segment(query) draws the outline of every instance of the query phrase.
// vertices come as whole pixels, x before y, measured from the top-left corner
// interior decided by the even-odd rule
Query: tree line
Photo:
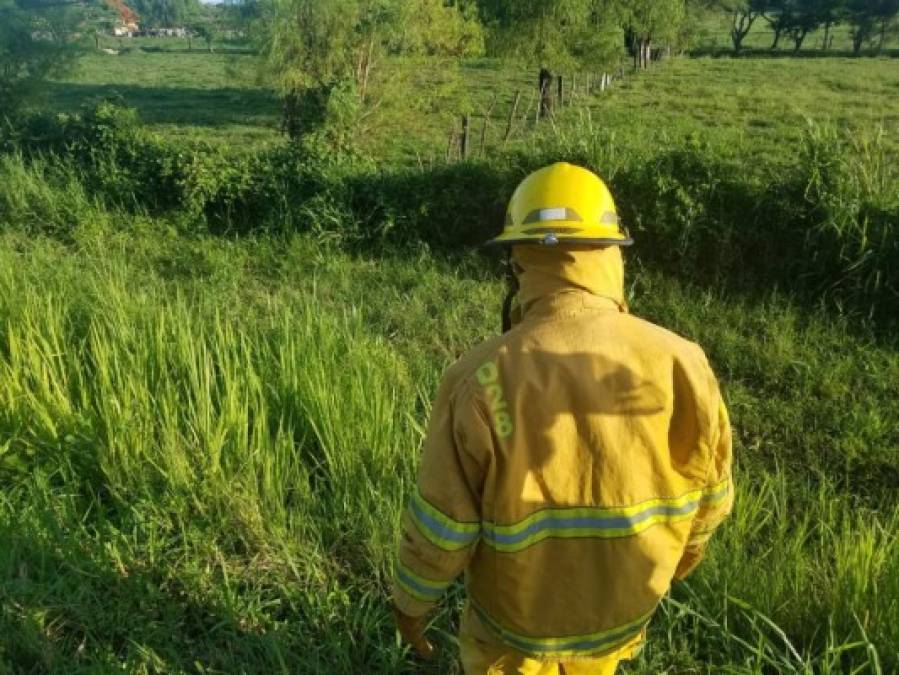
[[[725,13],[731,20],[730,34],[735,52],[739,52],[749,31],[761,20],[771,27],[774,49],[786,38],[799,50],[810,32],[824,28],[824,48],[830,48],[835,25],[848,24],[855,52],[876,40],[881,49],[899,14],[899,0],[300,0],[246,0],[241,4],[252,36],[284,100],[284,128],[291,137],[304,134],[309,124],[328,116],[352,115],[368,101],[372,71],[389,54],[425,54],[435,56],[460,56],[480,54],[514,60],[534,70],[535,82],[545,96],[554,71],[608,72],[619,67],[625,57],[633,60],[634,69],[645,69],[660,56],[694,48],[703,25]]]
[[[865,45],[874,45],[879,52],[883,49],[889,35],[895,32],[897,17],[899,13],[899,0],[716,0],[707,4],[713,7],[725,11],[732,17],[730,35],[735,52],[741,51],[746,37],[759,20],[767,23],[772,33],[771,50],[778,49],[783,38],[793,41],[794,51],[800,50],[810,32],[823,29],[822,50],[829,50],[832,46],[834,27],[841,24],[848,25],[854,54],[859,54]]]
[[[284,100],[284,129],[290,136],[302,136],[324,118],[356,120],[371,103],[371,76],[389,55],[417,55],[446,58],[485,55],[511,60],[533,69],[536,84],[545,89],[554,72],[610,72],[630,58],[635,69],[646,69],[662,55],[693,49],[705,25],[727,15],[734,52],[742,51],[747,34],[760,23],[770,27],[773,50],[789,40],[798,51],[810,33],[822,29],[824,50],[831,47],[834,26],[847,25],[855,54],[868,44],[882,49],[899,16],[899,0],[227,0],[225,7],[214,10],[201,6],[198,0],[132,0],[127,4],[139,14],[143,25],[184,27],[205,38],[210,49],[214,35],[224,25],[251,40],[261,57],[262,69]],[[0,115],[14,110],[39,81],[60,71],[75,58],[77,40],[91,33],[99,46],[98,32],[115,21],[116,15],[108,0],[0,0]]]

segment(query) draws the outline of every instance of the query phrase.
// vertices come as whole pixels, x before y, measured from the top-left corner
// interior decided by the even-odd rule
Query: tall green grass
[[[699,283],[754,290],[779,286],[801,294],[810,305],[822,301],[886,325],[899,313],[899,273],[893,262],[899,250],[899,180],[882,132],[869,134],[810,123],[789,163],[753,164],[745,153],[715,141],[675,138],[649,143],[608,129],[586,116],[533,137],[529,144],[493,158],[462,163],[388,169],[360,156],[320,155],[320,149],[284,144],[258,152],[230,152],[209,145],[172,143],[145,131],[133,111],[105,104],[62,119],[35,116],[5,141],[14,152],[2,161],[8,180],[0,186],[0,207],[7,205],[9,222],[31,224],[38,230],[71,228],[70,210],[98,205],[138,215],[163,216],[187,230],[243,235],[267,232],[306,232],[324,244],[357,249],[419,247],[452,252],[481,243],[494,234],[503,219],[504,200],[524,174],[548,162],[565,160],[591,167],[609,180],[627,225],[642,242],[636,254],[644,265]],[[56,185],[56,194],[75,195],[51,211],[47,185]]]
[[[430,401],[444,367],[474,343],[497,332],[502,285],[496,261],[466,250],[496,230],[508,192],[529,169],[561,159],[592,166],[608,178],[638,243],[628,254],[628,294],[633,311],[701,342],[720,376],[736,431],[739,504],[697,574],[667,598],[651,628],[651,641],[626,672],[889,673],[899,668],[899,455],[899,353],[895,338],[899,187],[888,135],[824,124],[789,130],[773,117],[758,148],[725,134],[698,135],[672,101],[657,98],[662,71],[627,81],[587,112],[563,111],[556,123],[491,157],[461,163],[384,166],[364,157],[336,157],[282,144],[247,151],[149,134],[132,112],[105,103],[65,117],[42,115],[3,131],[0,159],[0,672],[167,672],[458,673],[453,636],[462,594],[457,587],[433,623],[442,656],[435,664],[419,664],[396,641],[388,609],[388,578],[402,503],[410,488]],[[736,84],[733,106],[754,98],[769,70],[707,62],[702,73]],[[695,123],[743,114],[706,98],[683,97]],[[847,108],[843,75],[824,87]],[[671,76],[697,77],[696,65],[677,62]],[[646,134],[652,118],[680,121]],[[762,162],[773,138],[784,151]]]
[[[455,591],[433,627],[443,654],[437,664],[419,664],[395,642],[388,607],[387,581],[402,502],[411,485],[423,425],[441,370],[466,345],[494,331],[501,284],[484,276],[476,260],[451,264],[433,255],[360,257],[323,249],[315,238],[272,238],[235,242],[127,227],[87,228],[66,241],[8,231],[0,241],[0,584],[0,663],[11,672],[92,672],[120,668],[133,672],[457,672],[452,636],[460,595]],[[888,414],[898,358],[890,347],[860,343],[822,313],[807,314],[784,299],[740,300],[687,285],[664,275],[631,270],[634,309],[704,342],[720,371],[737,430],[739,506],[698,573],[662,606],[644,654],[625,672],[890,672],[897,664],[899,509],[894,490],[863,471],[866,465],[896,472],[894,432],[863,416],[872,409]],[[873,390],[847,401],[823,365],[845,372],[863,371],[879,361],[887,369],[871,374]],[[823,452],[822,438],[848,444],[861,434],[870,440],[848,474],[839,455]],[[842,403],[848,410],[823,437],[816,434],[816,410]],[[755,344],[749,340],[765,324],[769,332]],[[817,394],[796,397],[806,387]]]
[[[385,617],[378,603],[405,486],[402,477],[410,475],[419,431],[407,412],[418,396],[396,355],[377,337],[366,334],[356,313],[319,314],[311,296],[259,306],[254,321],[227,319],[218,308],[161,286],[129,287],[107,261],[80,283],[68,274],[33,286],[26,267],[6,250],[0,273],[2,356],[0,364],[0,461],[5,489],[0,566],[4,571],[3,648],[11,668],[67,670],[83,641],[93,643],[83,663],[124,661],[150,667],[156,658],[187,668],[195,657],[213,667],[274,668],[281,662],[324,667],[324,658],[346,673],[364,663],[388,673],[401,654],[382,651]],[[360,644],[347,651],[345,630],[355,620],[365,625]],[[274,624],[298,633],[291,641],[265,637]],[[369,596],[372,618],[348,606]],[[187,646],[220,635],[196,651]],[[309,654],[282,652],[302,647]]]

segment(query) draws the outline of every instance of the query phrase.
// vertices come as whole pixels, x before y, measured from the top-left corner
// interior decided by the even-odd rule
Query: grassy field
[[[624,76],[607,93],[586,92],[587,74],[575,74],[573,103],[559,111],[559,124],[565,126],[589,113],[596,124],[616,130],[624,143],[629,137],[643,145],[649,132],[656,140],[713,137],[724,146],[740,146],[740,151],[755,149],[765,161],[793,154],[791,146],[804,131],[806,119],[865,129],[886,128],[893,143],[899,119],[899,73],[893,58],[770,58],[763,55],[742,58],[737,66],[731,58],[705,57],[666,62],[649,72],[635,77],[625,63]],[[199,47],[188,53],[181,39],[139,39],[121,42],[128,48],[117,56],[97,52],[86,57],[73,77],[49,85],[46,105],[50,110],[67,112],[109,96],[137,109],[149,127],[169,137],[225,143],[234,148],[250,148],[279,140],[279,106],[274,95],[260,80],[261,73],[252,54],[222,44],[212,55]],[[486,153],[502,147],[512,105],[518,91],[522,96],[512,127],[511,144],[528,137],[534,126],[536,78],[532,72],[491,59],[474,59],[459,63],[418,60],[388,60],[375,69],[377,112],[361,129],[358,137],[366,154],[408,162],[443,159],[449,131],[461,131],[461,114],[472,115],[472,150],[480,151],[485,118],[489,117],[486,135]]]
[[[421,664],[397,643],[389,613],[388,584],[400,512],[411,487],[423,428],[441,371],[472,344],[496,332],[503,288],[496,262],[471,250],[448,251],[450,216],[430,212],[414,199],[423,181],[444,181],[427,195],[489,209],[527,165],[547,157],[572,156],[608,168],[638,239],[627,268],[631,310],[703,344],[720,378],[735,427],[738,505],[695,577],[676,587],[652,624],[648,646],[625,673],[890,673],[899,668],[899,346],[890,320],[844,303],[803,277],[776,286],[761,278],[737,281],[739,269],[774,270],[758,257],[822,238],[834,229],[858,226],[867,238],[861,261],[846,276],[883,256],[868,279],[889,300],[889,227],[876,242],[870,222],[891,222],[899,197],[894,169],[899,78],[890,59],[697,58],[671,61],[644,75],[625,77],[607,94],[582,97],[538,130],[527,117],[503,154],[500,138],[511,97],[532,78],[484,59],[445,69],[408,61],[388,65],[415,87],[402,103],[387,101],[363,148],[379,162],[329,184],[332,168],[306,168],[296,202],[277,214],[282,227],[213,235],[207,209],[161,208],[114,193],[119,159],[90,164],[5,153],[0,162],[0,672],[283,673],[458,673],[453,636],[462,594],[454,588],[431,628],[442,652],[436,664]],[[243,169],[227,154],[278,146],[276,100],[257,80],[248,54],[165,50],[91,55],[77,76],[49,87],[49,109],[69,112],[98,95],[119,94],[163,141],[201,140],[226,147],[210,164],[228,176],[221,194],[262,206],[273,200],[263,162]],[[490,156],[468,164],[442,165],[448,128],[460,110],[480,114],[496,96]],[[741,227],[761,226],[767,210],[749,217],[743,205],[758,196],[785,207],[784,221],[809,228],[768,249],[739,249]],[[805,119],[859,130],[859,143],[883,130],[882,144],[812,161],[809,155],[836,145],[810,143]],[[807,166],[806,191],[787,195],[775,178]],[[207,195],[205,179],[189,172],[171,185]],[[701,256],[690,256],[693,241],[704,242]],[[139,136],[125,156],[147,145]]]

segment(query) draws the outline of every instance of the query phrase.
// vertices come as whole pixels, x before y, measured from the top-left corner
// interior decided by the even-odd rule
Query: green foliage
[[[882,136],[868,137],[813,127],[803,140],[805,150],[794,165],[771,172],[762,167],[752,174],[741,157],[723,158],[714,146],[697,143],[660,147],[648,145],[619,157],[607,132],[580,129],[541,141],[536,150],[513,152],[486,162],[384,172],[368,163],[332,152],[338,139],[308,134],[303,143],[237,156],[211,146],[169,144],[139,128],[134,112],[103,104],[82,114],[53,120],[38,116],[9,143],[29,154],[65,151],[92,198],[137,212],[174,213],[198,225],[220,231],[249,233],[261,230],[303,231],[356,248],[403,242],[448,251],[477,245],[488,238],[502,218],[503,200],[526,171],[562,158],[592,167],[608,177],[628,223],[642,243],[640,261],[673,274],[679,270],[698,281],[724,280],[736,289],[781,284],[814,297],[821,293],[860,312],[887,317],[899,309],[899,275],[892,264],[899,242],[892,224],[899,215],[899,179],[887,158]],[[472,215],[459,223],[457,204],[464,202]],[[351,107],[356,100],[350,91],[343,97]]]
[[[474,7],[470,5],[447,4],[444,0],[410,0],[402,6],[403,15],[400,21],[401,31],[390,48],[394,53],[447,57],[461,57],[482,55],[484,48],[484,35]]]
[[[354,56],[360,47],[355,38],[356,4],[351,0],[324,3],[304,0],[276,0],[258,5],[259,18],[256,24],[257,41],[280,90],[287,92],[300,91],[311,87],[325,85],[350,76],[353,71]]]
[[[556,68],[603,68],[617,62],[623,44],[622,27],[619,21],[619,4],[610,0],[524,0],[513,2],[502,0],[479,0],[478,5],[481,17],[488,31],[488,54],[513,57],[528,64]]]
[[[845,4],[844,15],[850,24],[853,47],[853,51],[858,55],[864,45],[878,39],[878,50],[883,48],[887,35],[895,30],[895,23],[899,10],[899,2],[895,0],[846,0]]]
[[[398,521],[434,390],[443,368],[472,344],[496,332],[503,285],[496,259],[465,251],[496,231],[510,190],[530,169],[560,158],[590,166],[607,178],[637,244],[628,254],[628,299],[633,311],[703,344],[720,377],[736,431],[738,506],[695,577],[674,589],[651,626],[649,643],[624,673],[717,672],[883,673],[897,669],[899,552],[897,351],[899,182],[895,140],[876,126],[893,111],[894,68],[887,59],[680,59],[560,111],[554,123],[469,162],[408,161],[408,147],[444,150],[446,110],[480,110],[532,84],[530,76],[485,59],[463,63],[464,96],[446,84],[454,64],[396,60],[378,72],[394,83],[414,77],[390,130],[369,140],[370,160],[347,151],[336,130],[367,124],[352,78],[339,80],[315,115],[343,123],[310,127],[300,143],[274,142],[273,101],[224,69],[222,54],[184,54],[182,41],[135,41],[131,55],[90,55],[86,79],[51,85],[59,108],[117,89],[154,123],[149,130],[132,110],[106,102],[60,115],[49,112],[5,124],[0,135],[0,572],[0,672],[181,672],[458,673],[453,637],[462,595],[454,588],[431,629],[443,652],[435,664],[419,664],[395,642],[386,593]],[[435,107],[430,128],[416,97]],[[371,101],[382,98],[380,75],[372,79]]]
[[[292,139],[309,132],[310,124],[302,117],[306,109],[325,111],[330,107],[327,98],[331,92],[347,92],[346,82],[352,81],[360,100],[364,102],[372,69],[399,25],[400,2],[385,0],[341,0],[325,3],[312,0],[264,0],[258,3],[254,30],[265,64],[285,102],[283,128]]]
[[[481,51],[481,33],[470,10],[434,0],[341,0],[326,3],[310,0],[261,0],[254,5],[256,16],[253,25],[256,42],[264,58],[264,67],[273,79],[285,102],[283,127],[290,137],[296,139],[309,132],[311,125],[303,116],[306,109],[326,110],[333,106],[325,100],[331,93],[356,92],[361,106],[370,103],[369,89],[373,71],[389,51],[459,56]],[[332,104],[342,110],[347,107],[341,100]]]
[[[768,6],[767,0],[721,0],[718,4],[731,14],[732,18],[731,37],[735,51],[739,52],[742,47],[743,41],[757,19],[763,15]]]
[[[456,590],[436,618],[433,634],[443,650],[438,663],[422,665],[397,646],[389,616],[387,582],[402,503],[412,483],[416,452],[442,368],[471,343],[495,332],[503,281],[481,261],[416,253],[350,256],[307,237],[264,237],[242,240],[177,235],[115,211],[104,229],[75,225],[71,244],[10,229],[0,237],[0,563],[7,580],[0,605],[1,663],[9,669],[58,672],[219,670],[351,673],[459,673],[451,634],[461,601]],[[704,344],[721,377],[737,432],[738,510],[712,543],[709,557],[689,583],[677,587],[654,620],[646,649],[625,671],[647,675],[672,668],[681,671],[864,673],[889,672],[895,665],[898,557],[895,442],[893,383],[899,372],[896,349],[827,314],[802,311],[777,293],[742,297],[700,288],[632,263],[628,270],[633,310]]]
[[[0,0],[0,115],[13,115],[40,92],[40,87],[49,76],[58,75],[71,68],[80,51],[73,36],[80,18],[77,8],[47,0]]]
[[[622,11],[624,25],[637,36],[643,36],[662,44],[669,43],[675,39],[686,15],[686,6],[683,0],[641,0],[637,2],[626,2]]]
[[[134,10],[139,16],[141,26],[145,28],[168,27],[184,27],[191,17],[200,11],[200,0],[130,0],[126,4]]]

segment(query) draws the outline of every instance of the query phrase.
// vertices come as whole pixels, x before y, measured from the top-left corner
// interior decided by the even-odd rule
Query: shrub
[[[533,150],[505,154],[488,161],[474,161],[430,167],[381,167],[352,154],[323,152],[327,142],[286,143],[253,153],[232,152],[209,144],[168,142],[142,129],[134,112],[106,102],[76,115],[33,118],[6,136],[5,145],[40,161],[74,169],[90,198],[115,207],[173,216],[190,227],[207,228],[216,233],[247,234],[262,231],[301,231],[315,234],[321,241],[355,248],[421,246],[452,253],[482,243],[498,230],[507,196],[526,172],[561,158],[600,170],[611,183],[625,221],[639,240],[633,252],[642,263],[702,283],[745,288],[781,286],[816,301],[822,295],[853,310],[886,316],[899,306],[899,275],[892,264],[899,249],[895,225],[899,211],[899,182],[879,136],[868,138],[826,128],[810,128],[796,161],[788,168],[754,167],[711,146],[692,140],[620,156],[612,136],[592,130],[589,136],[563,137]]]

